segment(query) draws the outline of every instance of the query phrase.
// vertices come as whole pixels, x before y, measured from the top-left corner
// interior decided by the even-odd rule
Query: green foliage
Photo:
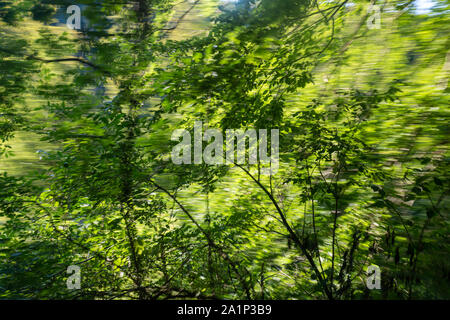
[[[0,157],[9,156],[7,141],[14,147],[14,132],[34,133],[55,148],[39,152],[46,166],[17,176],[6,172],[0,177],[0,297],[6,299],[212,299],[447,299],[450,295],[448,253],[449,156],[448,147],[449,3],[443,2],[427,15],[418,15],[401,1],[382,2],[382,29],[367,29],[366,2],[313,2],[305,0],[243,0],[233,3],[210,1],[203,5],[177,2],[141,0],[123,4],[112,1],[82,0],[83,30],[71,31],[54,23],[69,4],[64,1],[0,1]],[[275,175],[261,175],[262,164],[209,166],[205,164],[175,165],[169,160],[174,141],[169,140],[174,129],[192,130],[194,121],[201,121],[212,129],[280,129],[280,169]],[[182,29],[185,17],[200,13],[207,17],[207,33],[194,36]],[[81,290],[66,289],[67,266],[80,265],[82,272]],[[368,290],[366,268],[374,264],[381,267],[381,290]]]

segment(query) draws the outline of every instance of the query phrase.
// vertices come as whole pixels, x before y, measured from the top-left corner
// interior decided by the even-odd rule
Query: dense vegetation
[[[66,28],[67,8],[75,2],[63,0],[0,0],[0,278],[1,299],[159,299],[188,298],[211,299],[450,299],[449,230],[448,211],[450,182],[448,136],[450,52],[450,1],[440,1],[427,13],[418,12],[414,1],[220,0],[179,1],[175,0],[79,0],[83,19],[80,31]],[[202,121],[204,129],[279,129],[279,170],[269,175],[262,174],[265,164],[175,164],[171,161],[172,133],[178,129],[193,130],[195,121]],[[67,268],[73,264],[81,268],[81,289],[71,290],[66,287]],[[381,290],[366,288],[367,269],[371,264],[381,267]],[[371,5],[380,6],[380,28],[370,28]],[[29,165],[17,160],[18,145],[23,152],[38,153]]]

